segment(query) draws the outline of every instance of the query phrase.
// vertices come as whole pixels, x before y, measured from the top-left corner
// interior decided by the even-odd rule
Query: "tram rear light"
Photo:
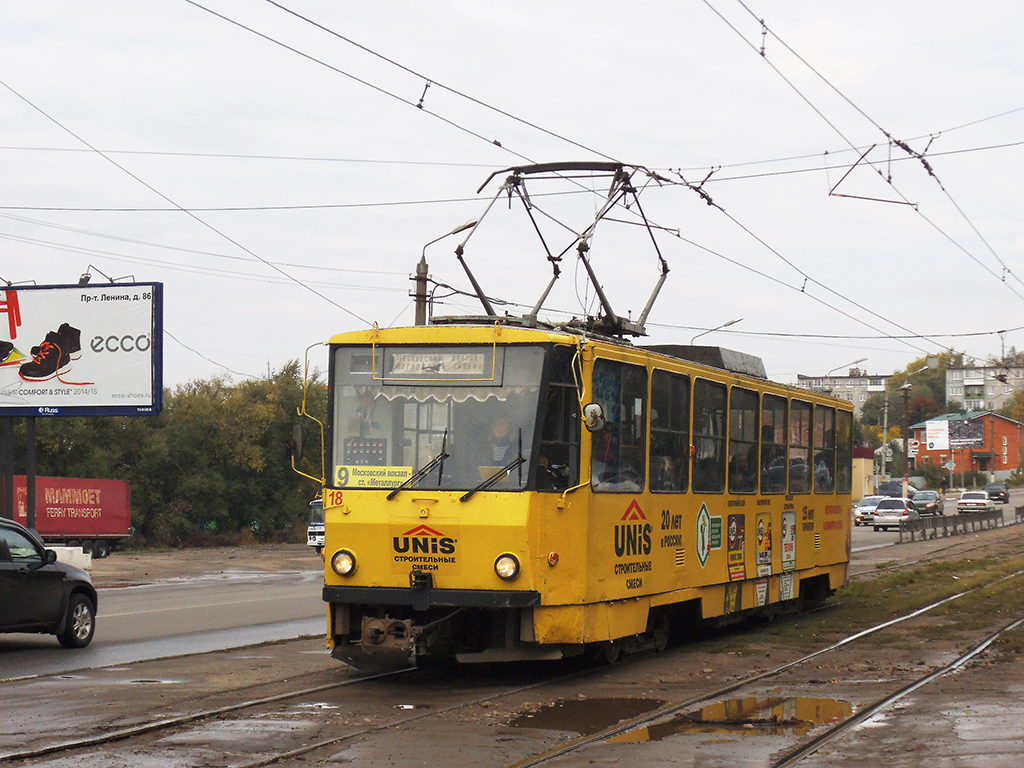
[[[520,570],[520,564],[517,558],[511,554],[507,553],[498,557],[494,565],[495,571],[499,578],[508,581],[515,579],[518,575]]]
[[[547,559],[548,564],[552,567],[556,566],[559,560],[559,556],[557,552],[552,551],[548,554]]]
[[[335,573],[341,576],[346,576],[352,574],[356,567],[356,560],[354,555],[348,550],[342,549],[335,553],[331,559],[331,566]]]

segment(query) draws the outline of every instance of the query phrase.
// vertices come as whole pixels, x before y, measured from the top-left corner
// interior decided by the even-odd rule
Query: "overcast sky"
[[[12,283],[75,284],[82,273],[165,283],[165,385],[214,376],[262,376],[337,332],[413,323],[409,278],[427,243],[482,213],[497,183],[476,194],[489,173],[523,163],[613,159],[653,170],[678,184],[651,184],[641,172],[643,210],[659,226],[658,245],[672,271],[648,321],[650,343],[688,343],[696,334],[739,318],[743,321],[699,339],[761,356],[774,380],[844,371],[856,359],[871,373],[889,373],[930,352],[952,348],[982,360],[1024,342],[1021,185],[1024,168],[1024,5],[1008,2],[767,2],[726,0],[651,2],[404,2],[185,0],[44,0],[7,5],[0,31],[0,279]],[[490,212],[466,246],[466,260],[502,313],[524,314],[552,274],[528,219],[503,203]],[[649,239],[599,226],[590,253],[615,311],[639,315],[658,277],[658,263]],[[594,214],[595,196],[555,182],[529,187],[539,206],[579,231]],[[594,309],[593,295],[570,251],[544,314],[556,320]],[[468,291],[450,236],[425,250],[433,280]],[[438,287],[435,314],[480,314],[479,304]],[[556,251],[569,245],[564,229],[551,236]],[[323,367],[326,352],[316,349],[311,362]]]

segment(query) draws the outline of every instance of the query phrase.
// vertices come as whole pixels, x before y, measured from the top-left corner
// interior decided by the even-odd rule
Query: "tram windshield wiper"
[[[397,496],[401,491],[412,487],[428,474],[436,467],[439,467],[438,478],[438,485],[440,488],[444,460],[450,456],[446,451],[447,428],[443,434],[441,450],[440,453],[387,495],[386,499],[390,500]]]
[[[460,502],[466,501],[479,491],[487,489],[511,474],[512,470],[519,469],[519,485],[522,486],[522,472],[521,467],[525,462],[525,458],[522,454],[522,430],[520,427],[518,438],[518,453],[516,458],[489,477],[485,479],[472,489],[460,497]]]

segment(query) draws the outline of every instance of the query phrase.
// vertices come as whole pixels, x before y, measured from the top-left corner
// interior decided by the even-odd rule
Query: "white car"
[[[977,512],[981,512],[994,511],[996,506],[986,491],[965,491],[961,495],[957,502],[957,510],[958,514]]]
[[[871,524],[876,506],[886,496],[866,496],[856,503],[854,507],[854,522],[856,526]]]
[[[883,498],[876,506],[873,518],[873,531],[887,530],[891,527],[899,528],[901,522],[919,519],[920,516],[913,501],[903,498]]]

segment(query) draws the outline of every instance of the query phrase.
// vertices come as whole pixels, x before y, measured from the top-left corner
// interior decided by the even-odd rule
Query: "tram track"
[[[257,698],[231,704],[164,718],[150,722],[110,731],[92,736],[68,740],[38,747],[0,754],[0,763],[15,763],[60,753],[68,753],[125,740],[159,731],[167,730],[192,723],[266,705],[360,684],[369,681],[394,677],[414,670],[410,668],[357,677],[345,680]]]
[[[614,738],[667,720],[680,713],[743,691],[844,647],[849,644],[922,616],[949,603],[1023,575],[1024,570],[1020,570],[983,585],[952,595],[898,617],[852,634],[836,642],[773,669],[744,677],[728,685],[664,706],[643,715],[574,740],[523,760],[510,764],[509,768],[530,768],[604,743]],[[1005,633],[1024,625],[1024,616],[1005,625],[947,664],[916,679],[860,710],[807,743],[799,746],[772,764],[772,768],[789,768],[866,720],[910,693],[964,666],[988,648]]]
[[[321,694],[340,689],[389,680],[404,676],[426,676],[432,674],[410,668],[359,676],[327,684],[311,686],[158,719],[132,726],[114,729],[86,737],[65,740],[0,754],[0,765],[30,765],[42,758],[75,756],[82,759],[103,754],[95,749],[115,745],[127,751],[139,751],[154,743],[154,738],[203,721],[214,721],[288,701],[320,698]],[[328,737],[315,740],[296,748],[272,752],[241,762],[223,762],[231,768],[256,768],[299,757],[385,730],[402,727],[424,719],[443,716],[538,688],[583,677],[592,672],[589,667],[553,675],[546,675],[534,682],[506,687],[478,696],[473,696],[440,708],[418,710],[413,713],[347,729]]]
[[[1004,626],[949,663],[911,682],[856,713],[851,717],[831,727],[825,732],[783,756],[772,764],[771,768],[790,768],[816,752],[824,746],[840,738],[854,728],[911,693],[954,671],[959,669],[989,648],[992,644],[1006,633],[1024,625],[1024,616]]]
[[[480,695],[464,696],[466,686],[458,683],[452,688],[458,700],[428,709],[387,713],[392,702],[383,700],[395,694],[415,696],[417,691],[434,695],[438,678],[414,671],[412,678],[419,678],[418,684],[375,688],[366,696],[345,694],[347,699],[378,699],[379,713],[376,722],[339,727],[339,722],[325,724],[322,736],[292,749],[256,751],[244,758],[244,751],[234,751],[230,760],[183,764],[224,765],[233,768],[249,768],[277,764],[304,765],[322,761],[325,751],[394,729],[412,729],[443,733],[451,730],[450,716],[489,704],[504,710],[522,707],[515,697],[528,691],[541,692],[541,699],[552,697],[549,691],[565,684],[582,688],[590,674],[606,673],[617,676],[622,669],[628,677],[631,666],[655,655],[645,653],[618,667],[589,668],[556,675],[546,675],[526,685],[499,686]],[[367,675],[322,685],[317,685],[213,707],[80,739],[72,739],[0,755],[0,764],[26,764],[47,756],[70,756],[76,754],[99,759],[103,748],[117,744],[140,753],[173,754],[167,745],[156,743],[161,734],[174,733],[202,721],[216,721],[290,700],[314,699],[331,690],[362,685],[385,684],[393,675]],[[658,722],[705,702],[719,699],[759,684],[879,632],[896,627],[950,603],[1024,574],[1019,570],[972,589],[966,589],[895,618],[850,635],[771,670],[737,680],[725,686],[701,692],[638,717],[514,763],[515,768],[538,765],[575,752],[582,752],[615,736]],[[496,704],[502,699],[511,700],[504,708]],[[1003,632],[1020,625],[1019,621],[1003,628]],[[945,674],[940,670],[931,680]],[[411,672],[403,669],[398,676]]]

